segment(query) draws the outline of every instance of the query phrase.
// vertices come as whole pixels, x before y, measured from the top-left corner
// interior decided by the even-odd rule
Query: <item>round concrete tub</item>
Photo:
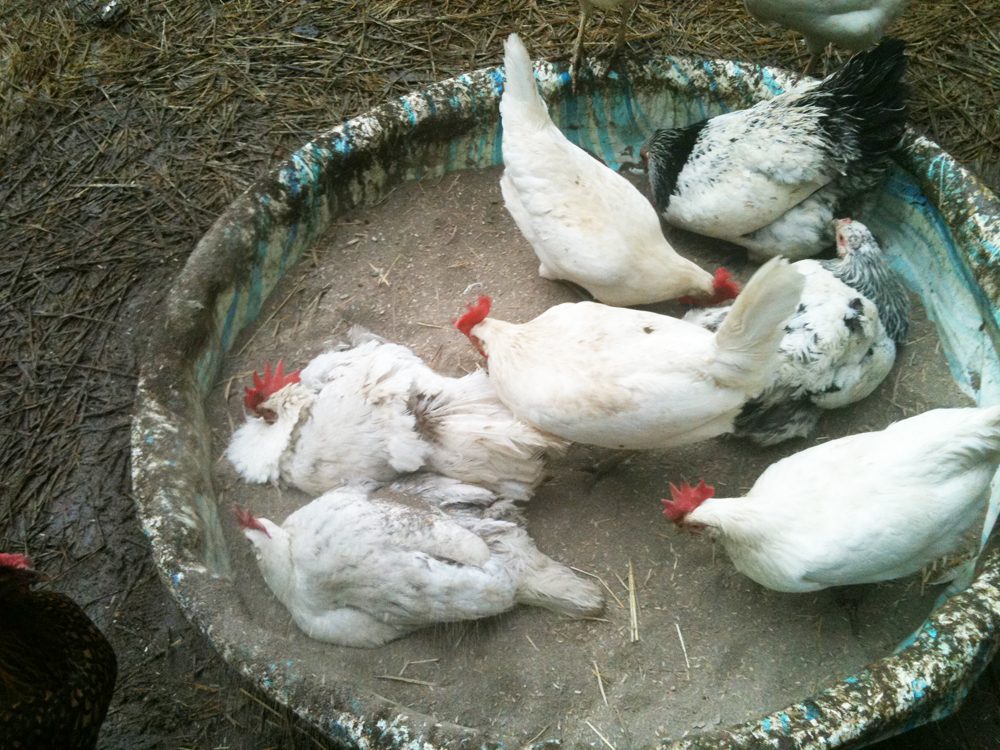
[[[205,400],[238,333],[258,316],[261,306],[284,273],[344,210],[377,202],[398,182],[501,163],[498,101],[504,72],[494,68],[470,73],[388,103],[316,137],[235,201],[198,243],[154,324],[151,346],[141,373],[133,433],[133,478],[138,508],[162,578],[189,618],[201,628],[229,662],[269,695],[346,746],[444,748],[510,745],[508,741],[402,713],[378,696],[354,694],[347,675],[341,684],[312,685],[274,650],[268,633],[240,622],[242,608],[229,578],[231,566],[213,485]],[[931,141],[910,133],[907,148],[866,220],[937,326],[954,379],[980,403],[1000,402],[1000,314],[1000,206],[995,196]],[[744,723],[662,745],[671,748],[826,748],[859,746],[951,713],[997,649],[1000,618],[1000,553],[986,555],[973,585],[941,604],[918,631],[882,660],[780,711]],[[743,63],[665,58],[585,81],[573,97],[564,68],[541,64],[536,74],[553,116],[570,137],[615,167],[657,126],[682,125],[778,94],[796,79],[778,71]],[[638,738],[643,746],[657,745],[655,738]]]

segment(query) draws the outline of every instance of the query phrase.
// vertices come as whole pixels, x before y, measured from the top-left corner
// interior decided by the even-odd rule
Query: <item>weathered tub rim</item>
[[[350,711],[344,695],[317,702],[251,643],[236,643],[215,637],[210,603],[226,595],[227,560],[210,554],[221,532],[209,468],[211,461],[200,391],[215,378],[222,351],[239,331],[240,312],[234,300],[224,316],[219,305],[227,289],[261,298],[243,303],[253,313],[283,270],[341,209],[406,177],[407,162],[396,152],[474,122],[495,117],[503,71],[492,67],[444,81],[374,109],[318,136],[236,199],[199,242],[171,290],[161,316],[154,321],[148,355],[140,373],[132,438],[132,469],[137,507],[161,577],[187,616],[224,655],[272,699],[295,708],[299,715],[342,743],[366,747],[462,747],[501,745],[438,724],[416,732],[407,717],[369,700],[363,713]],[[1000,552],[989,556],[974,584],[938,609],[903,649],[802,702],[743,724],[661,745],[669,748],[855,747],[951,713],[1000,644]],[[983,318],[995,349],[1000,341],[1000,280],[994,271],[1000,252],[1000,207],[995,196],[930,140],[911,134],[902,162],[939,209],[966,252],[964,266],[983,293]],[[667,58],[629,66],[621,78],[633,85],[711,86],[713,97],[768,96],[796,82],[788,73],[744,63]],[[538,80],[548,98],[568,95],[568,78],[563,67],[538,65]],[[583,84],[582,97],[599,84]],[[375,185],[362,185],[359,174]]]

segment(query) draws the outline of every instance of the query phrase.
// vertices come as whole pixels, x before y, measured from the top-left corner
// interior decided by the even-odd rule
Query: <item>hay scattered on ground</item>
[[[489,0],[293,2],[282,0],[124,0],[125,11],[109,26],[97,16],[97,0],[42,2],[7,0],[0,9],[0,375],[0,548],[28,551],[91,611],[122,651],[149,644],[148,622],[129,605],[138,590],[158,591],[128,498],[128,432],[142,314],[155,306],[194,244],[229,201],[309,136],[394,95],[463,71],[499,63],[503,36],[518,30],[536,57],[567,59],[579,15],[576,0]],[[915,0],[893,30],[911,43],[912,121],[963,161],[1000,180],[1000,4],[993,0]],[[673,53],[731,57],[801,68],[807,52],[795,33],[764,27],[749,17],[738,0],[643,1],[629,23],[629,53],[641,56]],[[156,685],[147,661],[126,653],[124,677],[134,696],[118,697],[111,724],[172,727],[143,714],[141,700],[157,690],[168,701],[172,684]],[[587,31],[587,54],[604,55],[614,42],[618,15],[596,12]],[[172,654],[172,639],[154,653]],[[235,723],[222,707],[220,724]],[[197,744],[210,741],[202,727]]]

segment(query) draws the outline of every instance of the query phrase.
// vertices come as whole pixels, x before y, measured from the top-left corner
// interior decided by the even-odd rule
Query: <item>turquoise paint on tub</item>
[[[293,223],[289,225],[287,235],[282,245],[281,252],[279,256],[279,275],[284,276],[286,268],[290,261],[297,259],[299,253],[296,252],[296,243],[299,233],[299,223]]]
[[[339,132],[330,140],[330,144],[333,151],[341,155],[348,155],[352,150],[352,146],[349,139],[347,137],[343,132]]]
[[[620,163],[618,154],[615,150],[609,131],[610,122],[607,115],[605,98],[596,92],[590,99],[594,123],[594,129],[599,145],[598,153],[609,167],[617,171]]]
[[[505,81],[505,75],[501,68],[495,68],[490,71],[490,76],[493,86],[493,92],[498,96],[500,95]],[[466,76],[466,82],[472,85],[471,77]]]
[[[409,98],[404,96],[399,99],[400,102],[409,123],[412,126],[416,125],[417,121],[417,117],[412,104]]]
[[[691,85],[692,79],[690,75],[682,69],[678,61],[673,58],[668,58],[672,69],[677,76],[683,83],[686,89],[692,90],[697,88]],[[693,121],[704,120],[709,116],[704,103],[701,99],[693,100],[694,105],[701,115]]]
[[[925,679],[917,677],[913,679],[910,684],[910,686],[913,696],[918,700],[923,698],[929,685],[929,684]]]
[[[780,85],[769,70],[763,69],[761,72],[761,80],[765,87],[775,96],[785,93],[785,89]]]

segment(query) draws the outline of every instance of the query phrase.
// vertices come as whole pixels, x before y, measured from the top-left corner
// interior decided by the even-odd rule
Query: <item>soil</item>
[[[315,643],[296,630],[259,575],[249,546],[233,523],[227,526],[238,586],[249,607],[243,614],[283,636],[282,656],[308,665],[320,683],[347,682],[356,693],[383,695],[408,710],[488,732],[516,744],[548,737],[588,745],[605,737],[618,748],[655,737],[677,737],[704,728],[741,721],[800,699],[887,653],[924,620],[940,590],[915,578],[881,585],[797,595],[773,593],[735,572],[722,551],[705,538],[674,532],[659,511],[668,482],[707,480],[725,497],[745,492],[767,465],[810,444],[874,428],[933,407],[969,405],[949,375],[933,326],[917,307],[908,341],[887,380],[870,399],[824,416],[817,436],[766,449],[730,437],[663,452],[636,453],[608,474],[595,477],[591,467],[613,452],[579,445],[551,465],[552,475],[528,506],[528,528],[541,550],[603,581],[610,597],[603,618],[573,622],[539,610],[521,608],[488,622],[429,629],[370,652]],[[540,279],[535,256],[503,207],[496,168],[403,185],[379,205],[344,217],[316,250],[284,279],[254,327],[237,344],[209,408],[219,455],[242,416],[241,383],[267,360],[300,365],[344,338],[347,327],[358,324],[413,349],[440,372],[456,376],[479,365],[477,354],[449,322],[480,292],[493,296],[495,318],[524,322],[555,303],[578,300],[586,294],[571,285]],[[278,522],[311,498],[295,490],[244,485],[224,460],[217,464],[222,507],[235,500]],[[674,247],[709,269],[725,263],[744,281],[754,270],[737,248],[665,227]],[[629,568],[635,572],[639,641],[631,639],[627,581]],[[678,314],[682,306],[666,303],[649,309]],[[393,681],[388,675],[420,680],[421,684]]]

